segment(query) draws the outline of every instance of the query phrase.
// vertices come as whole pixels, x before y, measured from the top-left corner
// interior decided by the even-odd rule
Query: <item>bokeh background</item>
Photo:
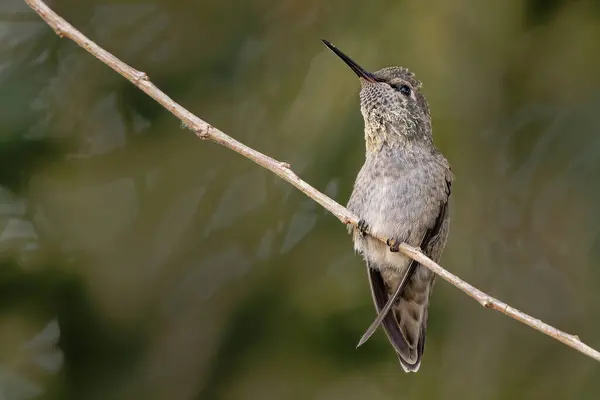
[[[357,351],[355,344],[374,316],[365,269],[341,223],[293,187],[230,150],[199,139],[151,99],[71,41],[60,38],[20,0],[2,0],[0,10],[0,399],[39,399],[596,399],[600,397],[600,364],[500,314],[485,309],[446,282],[438,279],[432,301],[425,358],[418,374],[404,375],[382,331]],[[492,0],[421,1],[417,0],[328,1],[296,0],[192,1],[53,0],[49,4],[83,33],[131,65],[148,73],[154,83],[191,111],[241,141],[290,165],[301,177],[345,205],[364,156],[357,78],[318,39],[327,38],[369,70],[399,64],[415,71],[432,108],[435,143],[450,160],[457,178],[453,191],[451,235],[441,264],[477,287],[600,348],[600,72],[600,3],[595,1]]]

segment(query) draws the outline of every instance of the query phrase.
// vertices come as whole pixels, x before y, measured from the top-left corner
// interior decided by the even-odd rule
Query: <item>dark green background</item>
[[[356,351],[355,344],[374,316],[365,269],[341,223],[293,187],[230,150],[198,139],[151,99],[71,41],[60,38],[19,0],[3,0],[0,6],[0,398],[11,399],[597,399],[600,395],[600,364],[567,347],[500,314],[485,309],[450,285],[438,279],[432,302],[425,358],[418,374],[404,375],[382,332]],[[364,156],[363,124],[358,101],[359,81],[319,40],[326,37],[369,70],[399,64],[415,71],[432,108],[435,143],[450,161],[457,179],[453,191],[451,235],[441,264],[477,287],[600,348],[600,212],[600,3],[589,1],[474,0],[274,1],[102,1],[56,0],[50,5],[91,39],[148,76],[176,101],[245,144],[290,164],[301,177],[345,205]]]

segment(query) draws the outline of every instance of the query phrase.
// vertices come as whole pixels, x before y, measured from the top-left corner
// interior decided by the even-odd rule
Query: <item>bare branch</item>
[[[290,168],[289,164],[276,160],[253,149],[232,138],[191,113],[173,100],[155,86],[146,74],[129,66],[93,42],[54,12],[42,0],[25,0],[28,5],[40,15],[59,36],[69,38],[145,92],[178,118],[201,139],[207,139],[220,144],[240,154],[272,172],[293,185],[333,214],[345,224],[357,225],[359,219],[345,208],[298,177]],[[575,335],[567,334],[488,295],[446,270],[426,256],[417,248],[402,243],[398,248],[401,253],[417,261],[477,301],[480,305],[500,312],[571,347],[600,362],[600,352],[586,345]],[[385,243],[388,238],[373,236]]]

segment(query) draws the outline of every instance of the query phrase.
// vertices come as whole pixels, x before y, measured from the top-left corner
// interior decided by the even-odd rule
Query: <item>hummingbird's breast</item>
[[[435,154],[412,150],[412,152],[382,151],[367,157],[366,161],[358,175],[348,205],[349,209],[367,222],[371,232],[387,238],[394,238],[414,246],[419,246],[427,230],[432,227],[439,213],[442,201],[446,201],[446,171],[444,165],[435,159]],[[409,259],[399,253],[389,252],[387,246],[381,242],[368,236],[364,238],[354,234],[355,249],[381,268],[386,266],[403,269],[408,265]]]

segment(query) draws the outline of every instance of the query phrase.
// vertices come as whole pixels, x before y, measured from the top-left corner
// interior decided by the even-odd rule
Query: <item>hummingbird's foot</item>
[[[402,240],[398,238],[388,238],[386,242],[387,246],[389,246],[391,252],[398,252],[400,244],[406,241],[407,240]],[[407,233],[407,237],[410,237],[411,233],[411,232],[410,228]]]
[[[389,238],[388,240],[387,238],[386,244],[388,245],[391,252],[398,252],[399,250],[399,246],[402,242],[399,240],[395,238]]]
[[[364,219],[360,219],[358,222],[357,226],[361,237],[363,237],[367,235],[368,231],[368,225]]]

